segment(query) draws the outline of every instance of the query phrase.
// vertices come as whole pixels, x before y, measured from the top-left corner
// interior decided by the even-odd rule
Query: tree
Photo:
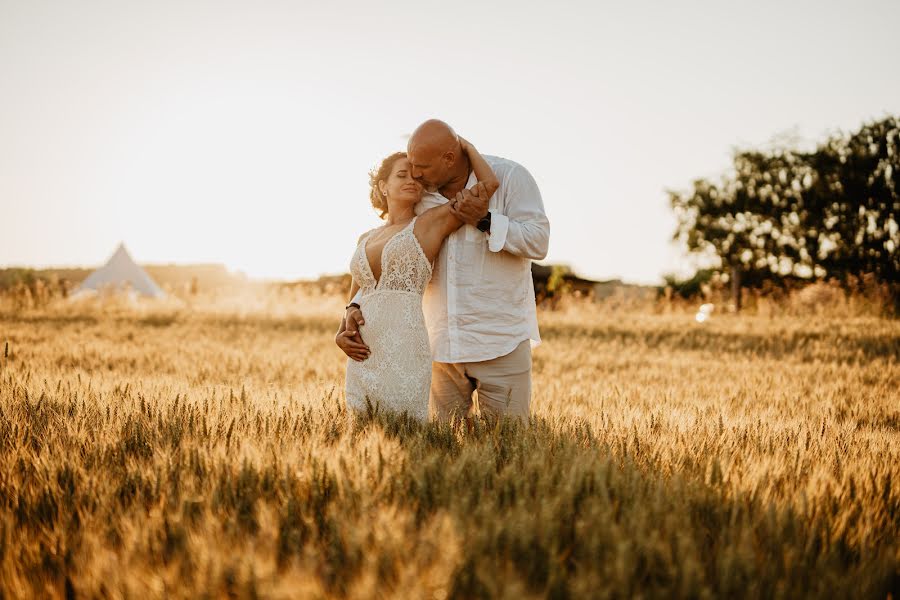
[[[894,117],[863,126],[856,134],[828,145],[815,156],[815,167],[823,181],[825,189],[821,209],[820,237],[827,242],[827,248],[822,249],[820,262],[825,271],[840,277],[850,274],[872,273],[880,282],[900,282],[900,231],[897,226],[900,221],[900,118]]]
[[[897,250],[900,245],[900,196],[900,118],[892,117],[864,126],[852,136],[833,136],[811,153],[782,148],[770,151],[737,151],[734,156],[734,169],[716,184],[705,179],[694,180],[691,192],[669,191],[670,201],[679,223],[673,238],[683,241],[691,252],[713,254],[718,260],[718,268],[730,272],[736,309],[740,309],[740,288],[747,279],[756,283],[790,276],[809,279],[872,273],[879,282],[897,282],[900,277],[900,261]]]

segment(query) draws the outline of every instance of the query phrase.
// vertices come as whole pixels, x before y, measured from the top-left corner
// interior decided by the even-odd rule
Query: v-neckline
[[[389,244],[394,241],[395,238],[406,230],[409,226],[415,222],[417,216],[414,216],[410,222],[389,238],[383,247],[379,258],[380,270],[380,276],[376,279],[369,260],[367,252],[367,245],[372,232],[368,235],[366,237],[362,245],[362,252],[365,263],[370,275],[375,282],[372,290],[377,290],[384,275],[384,257]]]

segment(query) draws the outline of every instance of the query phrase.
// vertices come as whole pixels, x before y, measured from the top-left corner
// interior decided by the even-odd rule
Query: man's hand
[[[371,353],[370,349],[363,341],[358,327],[366,323],[361,311],[358,307],[352,306],[346,312],[344,320],[344,327],[335,337],[335,343],[351,358],[358,361],[365,360]]]
[[[368,358],[369,354],[369,350],[366,345],[356,341],[359,337],[358,332],[352,332],[348,330],[338,333],[335,337],[335,342],[347,356],[356,361],[360,362]]]
[[[345,319],[346,329],[351,331],[358,332],[360,326],[366,323],[360,308],[354,304],[348,308],[345,314]],[[360,342],[362,341],[360,337]]]
[[[457,218],[467,224],[474,226],[488,213],[489,202],[490,198],[484,183],[480,182],[470,189],[465,189],[458,193],[450,204],[450,210]]]

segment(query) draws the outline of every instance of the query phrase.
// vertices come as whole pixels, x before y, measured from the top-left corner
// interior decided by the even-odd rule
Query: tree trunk
[[[734,263],[731,266],[731,288],[732,298],[734,302],[735,312],[740,312],[742,307],[742,290],[741,283],[742,269],[738,264]]]

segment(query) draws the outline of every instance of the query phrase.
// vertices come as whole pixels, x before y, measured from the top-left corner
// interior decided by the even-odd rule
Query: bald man
[[[452,211],[465,225],[449,236],[440,253],[422,302],[433,355],[429,411],[432,420],[445,421],[479,412],[488,417],[510,416],[526,422],[530,416],[532,347],[540,343],[530,261],[546,258],[550,227],[537,184],[524,166],[507,159],[485,155],[501,184],[492,197],[480,197],[475,189],[476,179],[461,140],[449,125],[436,119],[422,123],[410,137],[407,151],[412,176],[424,186],[426,191],[415,213],[450,202]],[[348,329],[359,330],[357,323],[364,318],[358,308],[351,305],[346,315]]]

